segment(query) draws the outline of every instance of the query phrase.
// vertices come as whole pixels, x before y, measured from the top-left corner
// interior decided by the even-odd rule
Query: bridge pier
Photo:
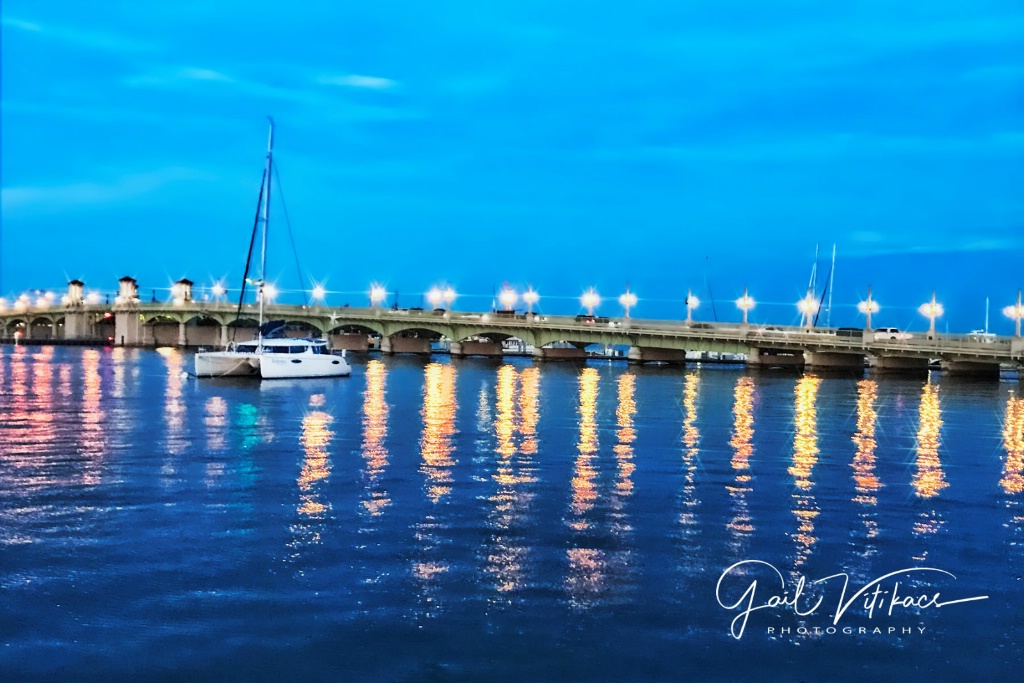
[[[369,348],[369,342],[367,334],[351,333],[329,335],[332,349],[360,352],[366,352]]]
[[[177,347],[183,347],[187,346],[186,327],[185,322],[179,322],[178,333],[178,340]]]
[[[804,351],[804,368],[830,369],[841,370],[864,371],[864,355],[860,354],[851,354],[831,352],[809,351]]]
[[[990,363],[974,361],[947,361],[943,360],[940,364],[942,372],[950,376],[963,377],[993,378],[998,379],[1000,375],[1000,365],[997,363]]]
[[[220,347],[227,347],[228,343],[228,325],[222,324],[220,327]]]
[[[663,362],[673,364],[685,364],[686,360],[686,350],[660,348],[642,347],[630,347],[628,354],[628,361],[632,363]]]
[[[389,355],[394,353],[392,349],[391,338],[387,336],[382,336],[380,343],[380,351],[384,354],[389,354]]]
[[[765,349],[753,347],[748,350],[748,356],[747,365],[750,367],[756,367],[767,368],[774,367],[800,369],[804,366],[805,360],[803,351],[791,351],[787,350],[779,351],[772,349]]]
[[[535,360],[586,360],[586,354],[584,350],[576,347],[568,348],[535,348],[534,355]]]
[[[412,353],[429,355],[431,352],[431,344],[429,339],[421,337],[388,337],[390,350],[384,352],[389,353]],[[382,351],[384,351],[384,345],[382,339]]]
[[[460,343],[452,342],[450,346],[452,355],[456,355],[455,347],[459,347],[458,354],[464,356],[502,357],[502,347],[500,343],[495,342],[465,341]]]
[[[929,361],[925,358],[915,358],[892,356],[868,356],[868,360],[869,368],[873,371],[888,373],[927,373],[929,368]]]

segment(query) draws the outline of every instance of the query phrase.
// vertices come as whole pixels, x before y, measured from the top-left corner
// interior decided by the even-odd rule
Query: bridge
[[[895,339],[878,337],[870,330],[861,330],[637,319],[628,317],[560,316],[491,311],[482,313],[441,310],[362,308],[266,304],[264,318],[287,320],[303,336],[314,335],[329,339],[335,349],[428,354],[438,349],[438,341],[454,356],[500,356],[507,352],[502,343],[518,339],[519,348],[539,359],[585,359],[587,346],[626,347],[625,356],[634,363],[682,363],[693,359],[694,353],[741,354],[751,366],[832,369],[863,369],[866,365],[881,371],[925,371],[934,360],[947,373],[998,377],[1002,367],[1024,374],[1024,341],[1019,334],[1012,337],[927,333]],[[83,299],[81,282],[71,281],[67,294],[58,305],[42,299],[0,311],[0,341],[144,346],[211,347],[254,338],[258,323],[256,305],[192,300],[190,281],[183,280],[173,302],[140,302],[134,279],[121,278],[119,294],[111,304]]]

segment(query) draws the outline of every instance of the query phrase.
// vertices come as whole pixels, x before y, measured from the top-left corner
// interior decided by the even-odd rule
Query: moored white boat
[[[260,347],[258,341],[251,341],[229,346],[228,350],[216,351],[201,351],[194,356],[195,376],[200,377],[253,376],[260,374],[260,355],[258,351]]]
[[[267,284],[265,280],[271,182],[273,175],[273,121],[271,120],[265,169],[256,218],[239,301],[240,313],[247,283],[258,287],[259,327],[256,339],[230,344],[226,350],[197,352],[194,359],[195,374],[199,377],[260,376],[265,379],[342,377],[351,374],[351,368],[344,357],[333,355],[324,340],[291,338],[280,336],[286,326],[284,320],[264,324],[264,306]],[[253,247],[260,223],[262,223],[262,253],[259,279],[253,282],[248,279]]]
[[[339,377],[348,376],[352,371],[344,356],[333,355],[327,347],[327,341],[312,339],[276,338],[263,340],[261,352],[259,356],[259,372],[262,378],[269,379]]]

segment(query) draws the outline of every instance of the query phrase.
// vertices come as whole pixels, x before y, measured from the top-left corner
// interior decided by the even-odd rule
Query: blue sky
[[[884,309],[876,324],[924,327],[915,307],[938,289],[952,330],[982,327],[985,297],[992,298],[992,328],[1011,329],[998,312],[1024,283],[1024,10],[1018,2],[775,2],[482,2],[266,3],[254,2],[96,3],[7,0],[2,8],[2,283],[5,297],[29,287],[60,288],[69,276],[109,290],[123,274],[137,277],[145,295],[184,275],[204,285],[223,278],[233,288],[241,276],[261,170],[267,113],[277,119],[277,163],[305,279],[327,282],[329,304],[363,303],[370,281],[382,281],[409,307],[434,283],[449,282],[465,295],[456,307],[488,309],[494,286],[534,284],[549,312],[576,312],[581,291],[592,284],[607,298],[600,311],[614,315],[627,281],[641,299],[635,316],[680,317],[687,287],[709,300],[697,317],[737,318],[731,303],[746,285],[760,302],[754,320],[793,323],[818,243],[823,256],[838,244],[833,323],[857,324],[854,306],[871,284]],[[299,287],[279,201],[274,214],[270,274],[283,290]]]

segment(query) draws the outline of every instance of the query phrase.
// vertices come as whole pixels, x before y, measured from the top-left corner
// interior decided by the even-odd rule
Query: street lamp
[[[582,305],[587,308],[588,316],[593,316],[593,309],[599,305],[601,300],[597,292],[596,292],[592,286],[589,290],[582,295],[581,300]]]
[[[527,313],[532,315],[532,308],[539,300],[539,295],[531,286],[523,295],[523,299],[527,306]]]
[[[935,319],[943,315],[944,311],[943,306],[936,301],[935,291],[933,290],[931,301],[920,306],[918,310],[923,315],[929,318],[930,324],[928,339],[933,339],[936,333],[935,326]]]
[[[370,289],[369,296],[371,304],[371,307],[381,307],[386,297],[387,293],[384,287],[376,283],[372,283]]]
[[[756,304],[755,300],[749,296],[747,287],[745,287],[743,296],[735,301],[736,305],[742,312],[742,324],[745,325],[748,323],[748,313]]]
[[[226,295],[226,290],[222,283],[218,281],[212,286],[211,291],[215,299],[218,300]]]
[[[872,329],[872,324],[871,317],[873,313],[877,313],[880,309],[880,306],[872,298],[872,291],[869,285],[867,299],[858,303],[858,309],[861,313],[866,315],[866,325],[865,329],[870,332]]]
[[[813,295],[812,291],[808,289],[807,295],[797,303],[798,309],[804,317],[803,325],[808,329],[811,329],[813,325],[813,316],[817,311],[819,307],[819,303]]]
[[[273,299],[277,297],[278,293],[277,287],[270,283],[265,283],[261,289],[264,302],[267,303],[271,302]]]
[[[323,303],[326,296],[326,290],[324,286],[320,284],[315,284],[312,290],[311,295],[312,300],[318,303]]]
[[[1021,290],[1018,290],[1017,301],[1015,305],[1008,306],[1003,309],[1004,314],[1015,321],[1015,338],[1021,338],[1021,321],[1024,316],[1024,306],[1022,306]]]
[[[499,300],[501,304],[506,311],[512,311],[518,299],[517,293],[512,288],[504,288],[499,295]]]
[[[455,299],[457,295],[455,291],[451,286],[447,286],[443,292],[442,295],[447,308],[450,310]]]
[[[438,287],[433,287],[427,294],[428,301],[433,308],[439,308],[443,300],[444,296],[443,292]]]
[[[687,312],[686,323],[688,324],[692,322],[692,311],[700,305],[700,302],[698,298],[692,294],[692,290],[688,289],[688,293],[685,301]]]
[[[627,284],[626,292],[619,297],[619,303],[624,307],[625,311],[624,317],[629,319],[630,308],[636,305],[638,300],[636,295],[630,292]]]

